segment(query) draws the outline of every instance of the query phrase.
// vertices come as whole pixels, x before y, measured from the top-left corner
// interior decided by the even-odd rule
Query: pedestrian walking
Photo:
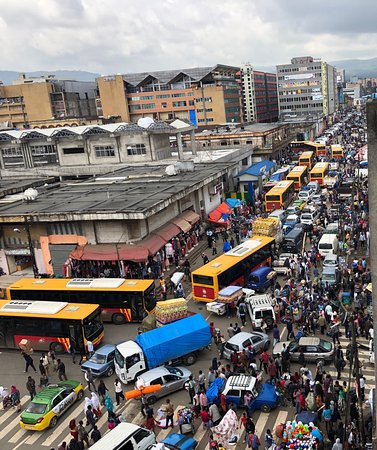
[[[66,450],[68,449],[66,441],[63,441],[60,446],[59,446],[57,450]]]
[[[246,305],[243,299],[241,299],[241,301],[238,307],[238,313],[243,327],[246,323]]]
[[[68,348],[67,352],[71,355],[73,365],[74,364],[76,364],[76,351],[74,346],[72,342],[71,342]]]
[[[95,443],[100,440],[102,436],[101,435],[100,431],[99,431],[97,426],[95,425],[93,428],[91,435],[91,440]]]
[[[101,404],[104,405],[105,401],[106,392],[108,391],[108,390],[102,379],[101,379],[98,386],[97,390]]]
[[[166,419],[166,430],[169,426],[169,423],[171,423],[171,426],[173,429],[174,425],[173,419],[174,411],[174,406],[170,403],[170,399],[168,399],[167,398],[165,407]]]
[[[36,394],[36,389],[35,380],[30,376],[28,376],[27,383],[26,382],[26,387],[30,395],[32,401]]]
[[[92,410],[96,417],[100,417],[102,413],[101,412],[101,408],[99,399],[98,395],[94,392],[91,393]]]
[[[190,399],[190,404],[193,404],[193,398],[195,394],[195,382],[192,375],[190,375],[189,379],[185,384],[185,388],[188,392]]]
[[[88,340],[87,343],[88,359],[90,359],[94,352],[94,347],[92,341]]]
[[[110,393],[106,393],[105,398],[105,407],[108,413],[109,414],[113,412],[114,410],[113,402],[109,394]]]
[[[273,347],[278,343],[280,342],[280,333],[277,325],[275,324],[273,327]]]
[[[37,372],[36,367],[35,369],[34,363],[32,357],[28,354],[26,352],[22,351],[22,353],[21,353],[24,359],[26,364],[24,372],[26,373],[28,372],[28,368],[31,367],[35,371],[33,372]]]
[[[45,371],[48,377],[50,374],[50,363],[47,355],[42,353],[41,360],[43,365],[45,369]]]
[[[84,424],[82,420],[80,420],[78,425],[77,428],[78,436],[80,444],[81,443],[83,449],[84,447],[84,443],[86,444],[89,449],[90,445],[89,440],[89,435],[84,426]]]
[[[59,380],[64,381],[62,380],[67,380],[67,378],[65,368],[65,364],[59,359],[57,359],[57,364],[58,362],[57,369]]]
[[[92,406],[90,405],[89,405],[86,411],[86,414],[87,424],[91,426],[92,429],[95,426],[96,420],[95,416],[92,410]]]
[[[97,391],[97,389],[94,383],[94,378],[90,368],[86,370],[84,374],[84,377],[87,383],[88,390],[91,392],[91,387],[93,387],[93,389],[96,393]]]
[[[79,437],[78,431],[77,428],[76,421],[75,419],[71,419],[68,426],[69,426],[70,433],[73,439],[77,441],[78,441]]]
[[[126,400],[123,393],[122,386],[118,378],[116,378],[114,384],[116,403],[117,407],[120,403],[120,399]]]

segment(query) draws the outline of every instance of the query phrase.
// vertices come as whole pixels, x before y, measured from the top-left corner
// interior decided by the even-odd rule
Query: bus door
[[[15,330],[14,325],[14,321],[10,320],[6,317],[2,317],[1,319],[0,317],[0,347],[7,348],[15,348],[16,346],[14,339]]]
[[[69,337],[70,343],[75,350],[75,351],[81,355],[85,354],[86,353],[85,349],[85,345],[84,341],[82,324],[78,321],[70,323],[68,328],[69,330]]]
[[[131,311],[131,316],[128,321],[135,322],[141,322],[147,314],[147,313],[144,309],[142,294],[142,292],[138,293],[137,292],[135,293],[130,295],[131,308],[130,313]]]

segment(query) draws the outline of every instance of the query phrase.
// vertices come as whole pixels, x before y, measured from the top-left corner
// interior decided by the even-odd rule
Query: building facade
[[[243,111],[243,117],[245,122],[274,122],[278,120],[279,114],[277,88],[276,75],[272,73],[267,73],[259,71],[254,71],[252,66],[249,64],[245,64],[241,66],[240,73],[240,78],[242,89]]]
[[[0,122],[9,122],[14,128],[31,128],[39,126],[53,126],[58,121],[62,121],[65,125],[70,124],[78,125],[76,118],[96,118],[95,100],[96,96],[96,83],[70,80],[58,80],[52,76],[27,78],[22,73],[19,79],[14,81],[12,85],[0,85]],[[68,123],[63,121],[70,119]]]
[[[222,65],[218,65],[211,67],[205,67],[177,70],[173,70],[97,77],[98,90],[97,97],[97,112],[99,117],[117,117],[126,122],[136,122],[143,117],[149,117],[160,121],[179,119],[188,120],[195,125],[201,126],[237,122],[241,122],[241,101],[240,88],[236,78],[239,68]]]
[[[320,59],[316,59],[311,56],[292,58],[291,64],[277,65],[278,90],[279,108],[280,118],[283,120],[290,120],[303,117],[310,119],[322,116],[328,117],[336,111],[338,103],[336,84],[337,77],[335,68]]]

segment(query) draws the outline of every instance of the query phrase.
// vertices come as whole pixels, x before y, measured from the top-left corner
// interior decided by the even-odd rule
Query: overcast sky
[[[376,41],[377,29],[375,20],[377,16],[377,0],[362,0],[356,3],[349,0],[240,0],[0,0],[0,29],[1,69],[22,71],[68,69],[80,69],[106,74],[200,66],[218,63],[238,65],[244,62],[250,62],[257,67],[289,62],[290,57],[308,55],[329,60],[377,57]]]

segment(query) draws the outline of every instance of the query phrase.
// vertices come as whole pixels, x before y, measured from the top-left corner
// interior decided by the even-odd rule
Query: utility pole
[[[26,235],[27,233],[28,245],[32,261],[32,265],[34,277],[35,278],[39,277],[38,270],[35,258],[34,247],[33,247],[29,224],[27,216],[24,216]]]
[[[367,121],[368,145],[368,164],[369,168],[368,189],[369,213],[370,245],[370,265],[372,277],[372,283],[377,289],[377,100],[368,100],[366,105]],[[374,365],[375,377],[375,384],[373,406],[373,449],[377,450],[377,416],[376,412],[377,398],[376,394],[377,368],[377,363]],[[372,301],[373,309],[373,329],[377,329],[377,301]],[[374,346],[375,361],[377,361],[377,345]]]

